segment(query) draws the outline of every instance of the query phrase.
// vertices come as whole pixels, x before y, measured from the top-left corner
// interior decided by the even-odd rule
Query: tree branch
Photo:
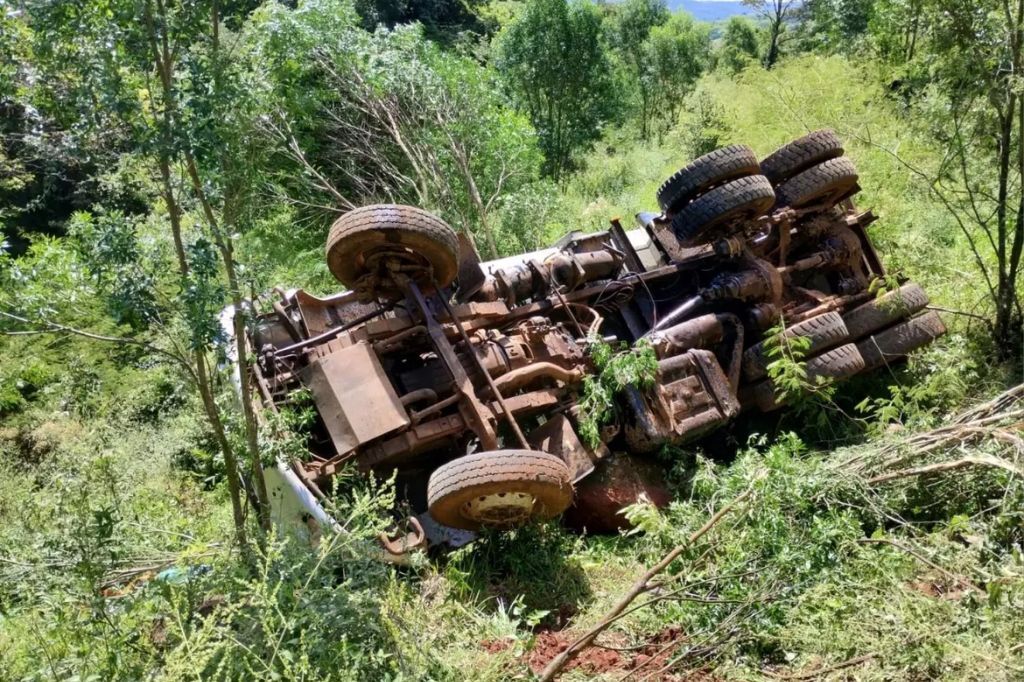
[[[684,542],[673,549],[636,581],[631,588],[603,618],[600,622],[570,644],[568,648],[553,659],[544,669],[539,677],[540,682],[549,682],[557,677],[562,669],[584,649],[592,643],[595,638],[623,616],[630,604],[641,594],[648,590],[650,581],[657,575],[664,571],[674,560],[706,534],[731,511],[753,493],[753,485],[731,501],[726,504]]]
[[[150,352],[170,358],[187,371],[194,380],[195,374],[189,361],[172,352],[144,341],[128,337],[122,337],[108,336],[45,320],[36,321],[5,311],[0,311],[0,316],[22,324],[38,327],[37,329],[23,330],[0,331],[0,334],[11,336],[18,335],[47,334],[66,334],[78,336],[96,341],[124,345],[131,345],[145,349]]]

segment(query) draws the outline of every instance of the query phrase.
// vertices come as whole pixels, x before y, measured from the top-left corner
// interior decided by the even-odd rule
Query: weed
[[[626,389],[644,390],[653,387],[658,369],[656,356],[650,344],[642,341],[630,347],[623,343],[617,351],[602,341],[596,341],[590,345],[590,357],[598,373],[585,377],[582,397],[579,404],[581,438],[591,447],[596,447],[601,441],[600,428],[610,422],[614,414],[616,396]]]

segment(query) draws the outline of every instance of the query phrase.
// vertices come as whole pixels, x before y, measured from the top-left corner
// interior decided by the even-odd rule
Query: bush
[[[691,159],[704,155],[724,145],[723,139],[727,138],[729,134],[728,126],[724,119],[724,109],[706,90],[699,89],[687,98],[684,110],[687,115],[687,121],[683,140],[685,148]]]

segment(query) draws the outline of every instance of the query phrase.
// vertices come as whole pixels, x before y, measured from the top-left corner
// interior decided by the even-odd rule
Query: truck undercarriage
[[[266,411],[290,410],[307,390],[317,413],[308,432],[309,458],[280,463],[271,483],[283,514],[300,515],[311,525],[331,523],[320,503],[331,495],[335,474],[353,463],[361,470],[396,476],[397,494],[414,515],[409,538],[384,546],[393,557],[424,543],[462,544],[482,527],[508,528],[560,514],[574,502],[574,487],[614,452],[642,455],[693,441],[747,412],[778,410],[788,397],[774,383],[769,366],[785,341],[800,337],[801,361],[809,383],[840,380],[893,363],[945,332],[917,284],[891,284],[867,234],[875,217],[852,206],[858,175],[833,133],[821,130],[791,143],[760,162],[746,146],[727,147],[700,158],[671,177],[657,193],[661,212],[637,214],[638,227],[627,231],[616,218],[604,232],[572,233],[549,249],[481,263],[472,244],[430,213],[409,206],[375,205],[350,211],[335,222],[326,245],[329,269],[349,290],[327,298],[279,290],[247,339],[257,359],[253,377]],[[597,371],[592,353],[597,344],[647,349],[657,363],[651,387],[630,386],[615,396],[613,416],[589,440],[581,435],[583,386]]]

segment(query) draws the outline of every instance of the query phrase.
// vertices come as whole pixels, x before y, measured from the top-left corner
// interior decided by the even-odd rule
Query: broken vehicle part
[[[662,212],[637,213],[638,228],[627,231],[616,218],[605,231],[572,233],[548,249],[482,262],[468,238],[456,235],[442,220],[416,207],[372,205],[343,214],[331,229],[326,248],[329,270],[350,290],[325,298],[277,289],[248,335],[255,357],[254,378],[266,410],[290,409],[299,390],[309,390],[317,413],[307,433],[309,457],[280,465],[271,482],[276,498],[298,499],[289,513],[304,515],[306,525],[331,523],[321,505],[335,492],[336,474],[345,466],[395,477],[400,507],[412,510],[414,520],[401,522],[400,539],[382,538],[382,550],[398,558],[410,546],[465,544],[480,527],[507,528],[560,514],[573,504],[575,490],[586,490],[577,501],[608,499],[576,514],[590,528],[620,528],[623,518],[596,519],[594,509],[626,507],[621,491],[606,497],[593,489],[610,465],[690,442],[737,419],[744,410],[775,410],[786,402],[772,383],[768,340],[782,328],[779,344],[796,337],[808,339],[804,370],[812,382],[820,376],[836,381],[898,360],[945,332],[937,313],[922,313],[928,297],[913,282],[877,297],[878,285],[889,280],[866,232],[876,216],[856,210],[849,197],[858,190],[856,170],[832,131],[818,131],[788,145],[758,164],[750,148],[734,145],[701,157],[672,176],[657,193]],[[616,397],[594,443],[581,436],[589,416],[579,408],[585,385],[598,372],[590,351],[596,343],[630,348],[642,340],[655,352],[656,370],[648,387],[632,386]],[[622,487],[650,493],[660,487],[639,483]]]

